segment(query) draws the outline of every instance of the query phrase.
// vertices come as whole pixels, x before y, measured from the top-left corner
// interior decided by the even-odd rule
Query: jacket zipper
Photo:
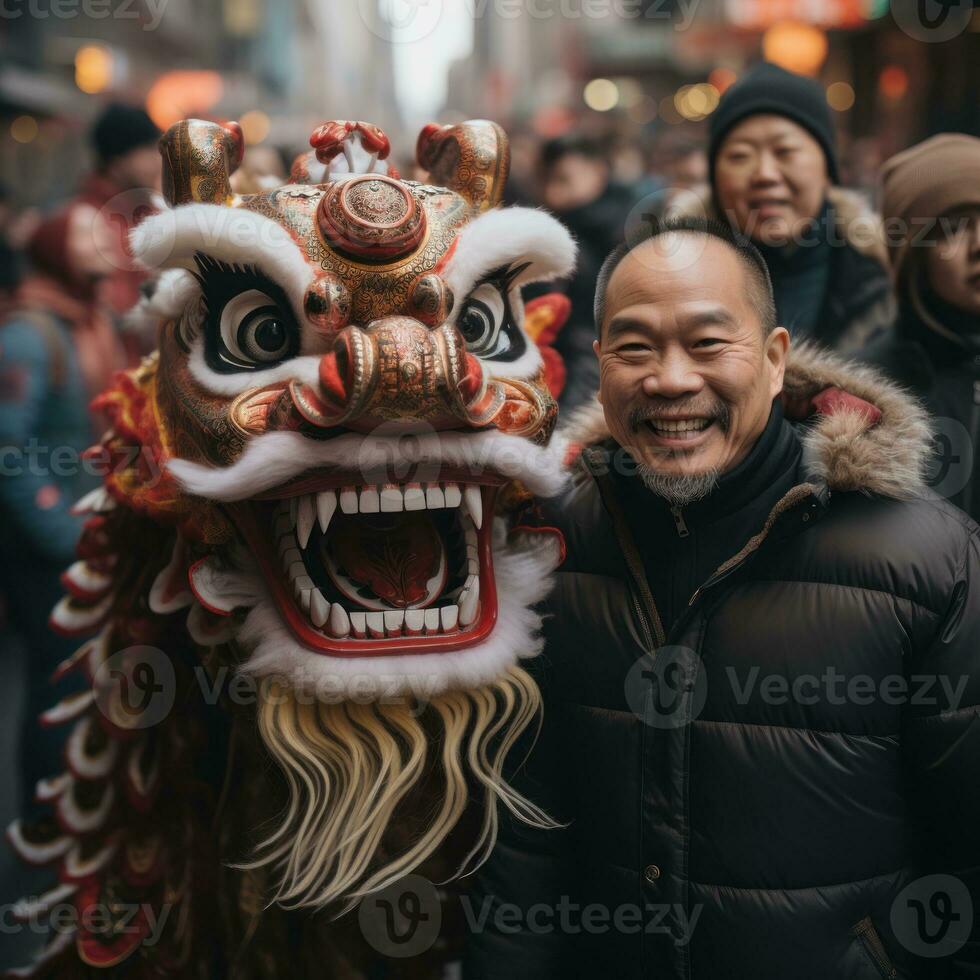
[[[885,979],[889,980],[898,980],[898,972],[886,951],[872,920],[869,916],[860,921],[851,931],[861,942]]]
[[[682,509],[676,505],[671,505],[669,509],[673,517],[678,536],[682,538],[689,536],[689,530],[684,519]]]
[[[593,469],[591,452],[587,449],[583,454],[583,462],[600,489],[600,494],[613,520],[614,528],[633,580],[630,590],[632,603],[651,654],[666,643],[668,639],[647,582],[645,574],[621,507],[607,476]],[[763,529],[738,560],[723,571],[717,571],[693,593],[688,603],[688,612],[703,592],[736,571],[756,552],[767,536],[776,515],[794,502],[797,495],[811,495],[819,489],[812,484],[800,484],[789,491],[772,509]],[[672,507],[679,536],[690,533],[680,509]],[[675,633],[677,627],[685,617],[680,617],[671,633]]]

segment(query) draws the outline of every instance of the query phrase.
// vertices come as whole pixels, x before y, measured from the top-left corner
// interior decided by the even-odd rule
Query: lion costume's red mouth
[[[262,569],[282,617],[295,637],[312,651],[335,656],[409,655],[450,651],[474,645],[491,633],[497,616],[497,595],[493,569],[491,537],[495,498],[502,479],[488,474],[475,483],[471,475],[442,471],[437,481],[401,482],[383,479],[366,483],[348,474],[307,474],[255,500],[232,507],[234,517]]]

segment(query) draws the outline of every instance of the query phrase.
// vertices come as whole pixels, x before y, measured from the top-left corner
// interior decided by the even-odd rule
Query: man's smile
[[[680,418],[649,418],[643,421],[643,428],[652,436],[655,443],[665,448],[674,448],[681,447],[689,449],[700,445],[708,439],[717,425],[714,417],[697,416]]]

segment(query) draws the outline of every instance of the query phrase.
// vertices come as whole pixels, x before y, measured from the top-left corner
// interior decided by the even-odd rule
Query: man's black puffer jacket
[[[945,501],[925,494],[921,473],[928,450],[927,424],[917,405],[869,372],[803,349],[787,377],[787,395],[798,403],[830,385],[842,388],[880,408],[878,425],[846,409],[811,421],[802,434],[806,478],[780,500],[762,527],[745,528],[745,545],[697,593],[666,636],[662,635],[631,533],[644,514],[623,512],[602,469],[609,438],[599,424],[588,437],[572,488],[544,518],[563,532],[568,551],[551,600],[546,650],[534,667],[544,692],[544,725],[518,785],[569,825],[565,831],[525,831],[509,819],[472,895],[467,978],[615,977],[648,980],[824,980],[980,976],[978,946],[961,938],[970,931],[980,859],[980,549],[977,525]],[[918,953],[955,948],[950,956],[921,958]],[[947,947],[928,945],[940,934]]]

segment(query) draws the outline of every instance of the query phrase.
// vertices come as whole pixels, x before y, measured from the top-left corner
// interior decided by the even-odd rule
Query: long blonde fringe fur
[[[494,682],[476,690],[446,692],[427,703],[426,712],[437,724],[436,741],[408,704],[301,701],[286,687],[272,687],[261,699],[257,718],[264,743],[285,776],[290,799],[278,828],[257,846],[254,860],[241,867],[272,867],[279,885],[272,900],[287,908],[322,908],[340,903],[344,912],[368,894],[384,888],[418,868],[444,842],[470,802],[473,782],[480,788],[483,826],[456,874],[472,871],[487,858],[497,838],[499,801],[526,824],[546,829],[558,826],[548,815],[507,784],[501,770],[516,739],[540,714],[540,694],[534,680],[516,665]],[[379,862],[379,848],[396,808],[423,779],[430,784],[434,766],[440,794],[433,817],[419,837],[404,850]]]

